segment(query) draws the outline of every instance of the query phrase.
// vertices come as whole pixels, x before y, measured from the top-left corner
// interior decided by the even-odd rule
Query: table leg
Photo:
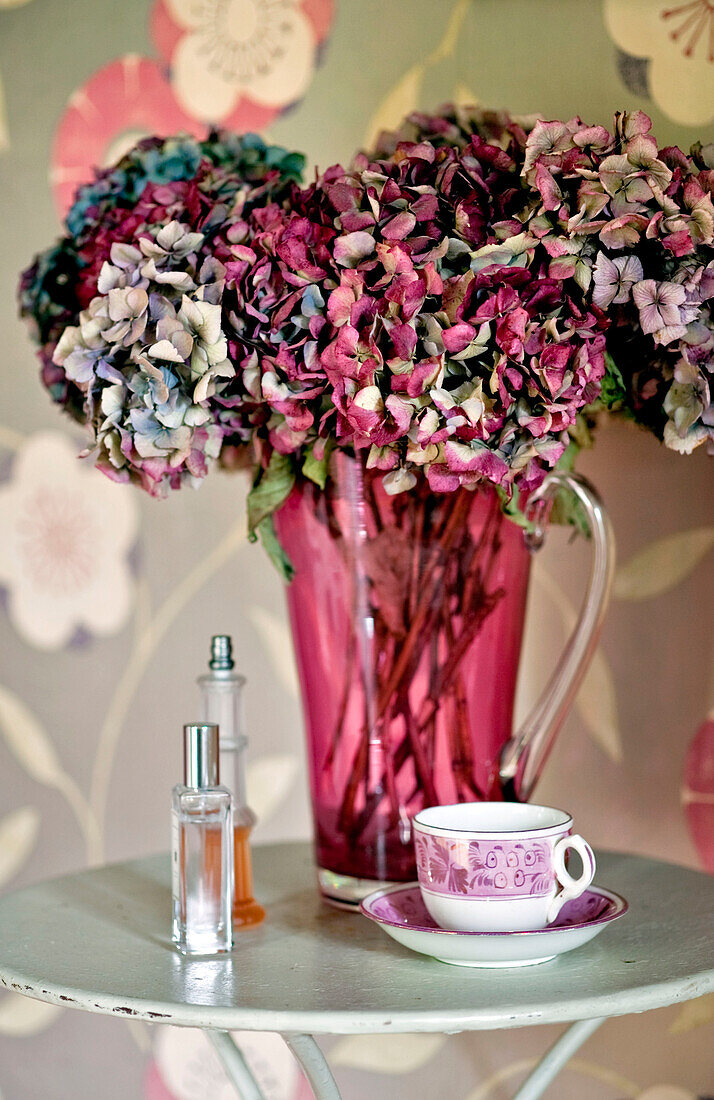
[[[264,1096],[244,1058],[242,1053],[229,1032],[205,1029],[205,1033],[213,1045],[230,1080],[235,1086],[241,1100],[265,1100]]]
[[[539,1100],[545,1090],[580,1047],[606,1019],[595,1018],[576,1022],[554,1043],[515,1095],[513,1100]],[[325,1058],[313,1037],[305,1034],[284,1034],[283,1039],[302,1067],[316,1100],[341,1100],[340,1092]],[[229,1033],[207,1029],[206,1034],[216,1050],[229,1077],[239,1091],[242,1100],[264,1100],[263,1095],[242,1054]]]
[[[547,1052],[515,1095],[514,1100],[537,1100],[544,1095],[545,1090],[573,1055],[604,1021],[605,1018],[594,1018],[575,1022],[560,1037]]]
[[[305,1034],[284,1034],[283,1038],[287,1045],[301,1065],[314,1094],[315,1100],[341,1100],[340,1093],[331,1071],[323,1054],[313,1037]]]

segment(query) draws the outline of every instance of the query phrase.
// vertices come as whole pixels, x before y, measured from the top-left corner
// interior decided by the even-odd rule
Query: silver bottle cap
[[[184,725],[184,785],[190,788],[209,788],[219,785],[219,726],[214,723]]]
[[[232,652],[232,638],[227,635],[218,635],[211,638],[211,658],[209,662],[209,668],[213,671],[218,671],[225,672],[234,670],[234,664]]]

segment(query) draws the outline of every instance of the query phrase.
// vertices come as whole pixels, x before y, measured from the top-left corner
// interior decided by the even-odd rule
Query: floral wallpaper
[[[215,475],[200,490],[157,503],[107,481],[75,456],[83,443],[51,407],[37,382],[33,352],[14,309],[15,281],[20,270],[51,238],[76,186],[96,163],[108,164],[141,135],[184,130],[200,135],[212,124],[258,131],[326,167],[412,109],[455,99],[604,123],[617,107],[645,109],[664,143],[714,139],[714,7],[707,0],[330,0],[40,0],[0,0],[0,166],[4,251],[0,287],[4,348],[0,374],[0,890],[104,860],[130,858],[168,846],[168,793],[178,774],[180,728],[196,708],[195,677],[203,670],[210,633],[232,631],[241,669],[248,677],[248,720],[251,734],[250,799],[260,817],[256,841],[310,835],[297,684],[280,581],[259,549],[246,544],[242,476]],[[714,544],[711,460],[699,452],[685,460],[624,425],[606,427],[580,467],[599,488],[613,517],[620,552],[615,594],[600,648],[537,795],[574,812],[579,828],[596,846],[626,849],[714,871],[714,641],[711,633]],[[82,1015],[4,993],[0,998],[0,1100],[102,1096],[108,1100],[220,1100],[234,1095],[202,1034]],[[458,1100],[504,1100],[560,1031],[533,1028],[494,1035],[344,1037],[323,1042],[345,1098],[453,1095]],[[714,1093],[714,997],[604,1025],[547,1092],[556,1100],[694,1100]],[[543,682],[575,616],[587,564],[588,549],[555,531],[536,561],[520,690],[521,713]],[[273,1035],[245,1034],[237,1038],[270,1100],[304,1100],[310,1094],[289,1053]]]
[[[81,630],[100,636],[116,633],[126,624],[135,587],[127,556],[137,536],[138,512],[136,499],[114,492],[110,482],[92,476],[91,467],[78,464],[72,444],[59,432],[37,432],[29,436],[17,450],[12,477],[0,487],[0,509],[7,532],[0,548],[0,581],[7,594],[7,615],[18,633],[31,646],[53,650],[64,646]]]
[[[705,125],[714,119],[714,10],[708,0],[682,0],[665,4],[659,0],[604,0],[604,18],[606,27],[615,45],[628,56],[645,62],[644,84],[648,95],[670,119],[688,125]]]

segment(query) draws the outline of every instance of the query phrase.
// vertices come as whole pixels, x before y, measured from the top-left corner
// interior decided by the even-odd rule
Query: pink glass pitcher
[[[528,535],[502,513],[497,495],[489,490],[435,494],[425,484],[393,497],[384,492],[379,474],[366,471],[360,461],[339,454],[324,492],[307,483],[297,486],[275,519],[279,537],[296,571],[287,593],[304,708],[319,881],[324,897],[334,903],[351,906],[378,884],[415,878],[411,818],[425,806],[462,801],[528,799],[588,665],[599,636],[612,579],[614,555],[610,525],[595,493],[579,476],[551,473],[528,503],[536,533]],[[542,543],[549,502],[561,489],[575,494],[592,533],[593,564],[580,619],[544,692],[521,729],[513,734],[512,718],[532,551]]]

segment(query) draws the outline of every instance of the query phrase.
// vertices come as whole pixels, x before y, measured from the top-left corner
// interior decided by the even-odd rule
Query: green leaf
[[[572,469],[572,462],[570,467],[563,467],[562,464],[571,447],[575,448],[575,455],[580,450],[593,447],[593,431],[598,407],[597,402],[578,412],[574,423],[568,430],[570,442],[566,451],[558,464],[559,468]]]
[[[295,473],[292,459],[273,450],[268,467],[261,471],[247,498],[247,508],[249,536],[253,536],[264,520],[271,516],[288,497],[295,481]]]
[[[322,459],[315,458],[313,448],[309,450],[303,462],[302,471],[305,477],[314,482],[321,490],[325,488],[327,477],[329,461],[329,455],[330,447],[325,445]]]
[[[625,401],[626,395],[626,390],[622,374],[611,355],[605,352],[606,372],[602,380],[600,399],[602,406],[611,411],[619,409]]]
[[[575,441],[571,440],[557,463],[557,467],[559,471],[569,473],[573,471],[576,459],[581,449]]]
[[[590,537],[590,531],[585,513],[575,495],[564,488],[560,488],[553,496],[548,519],[549,524],[570,525],[586,537]],[[511,497],[501,485],[496,490],[501,502],[502,511],[513,522],[532,535],[535,530],[535,523],[528,519],[520,505],[518,487],[512,486]],[[572,471],[576,457],[581,448],[572,440],[555,467],[560,471],[568,472]]]
[[[256,530],[260,536],[261,542],[270,559],[284,580],[288,583],[292,580],[295,574],[294,568],[278,539],[271,514],[267,516],[257,525]]]
[[[581,448],[592,447],[594,440],[593,434],[598,422],[599,415],[605,412],[616,414],[624,419],[637,421],[636,417],[627,405],[627,391],[623,375],[609,352],[605,352],[606,370],[602,380],[600,393],[592,403],[579,411],[574,424],[568,430],[571,439]]]
[[[515,484],[512,488],[512,495],[509,497],[506,489],[502,486],[497,486],[496,491],[501,503],[501,508],[504,514],[513,522],[529,533],[533,533],[535,529],[533,522],[528,520],[519,505],[519,489]]]
[[[571,526],[580,534],[586,538],[590,538],[590,530],[586,516],[578,499],[565,488],[561,488],[555,493],[549,517],[549,523],[564,526]]]
[[[590,530],[586,515],[577,497],[566,488],[561,488],[555,493],[549,517],[549,523],[564,526],[572,526],[580,534],[587,538],[590,538]],[[572,439],[556,466],[558,471],[569,473],[573,471],[576,458],[582,448],[577,441]]]

